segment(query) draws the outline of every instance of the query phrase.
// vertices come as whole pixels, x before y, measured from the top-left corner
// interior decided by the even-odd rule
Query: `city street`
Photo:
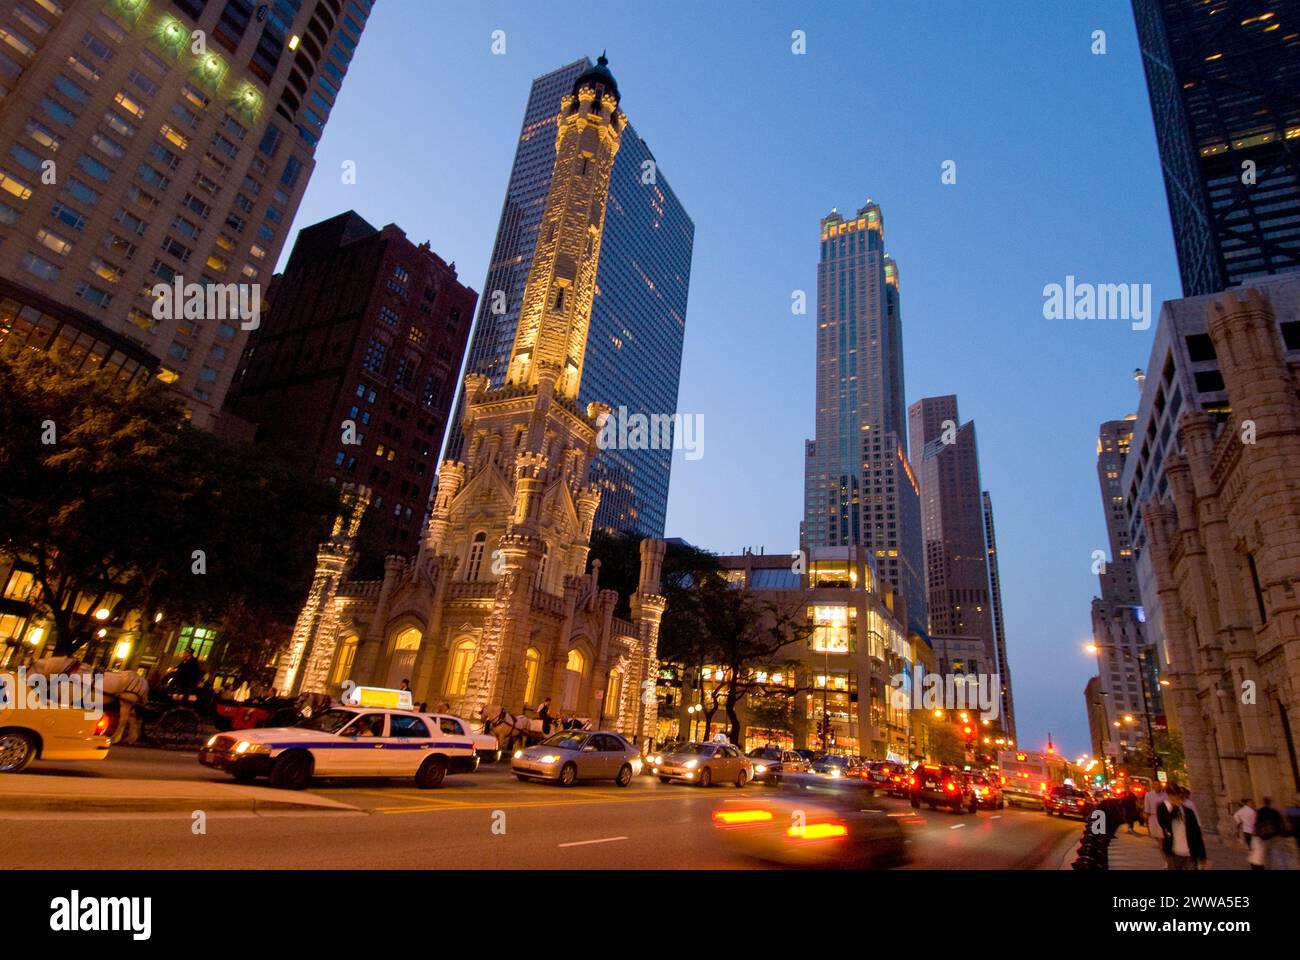
[[[763,865],[721,847],[710,815],[721,803],[738,798],[735,788],[666,785],[644,775],[622,790],[609,783],[583,784],[568,789],[516,781],[504,764],[469,775],[448,777],[443,788],[424,792],[408,782],[384,781],[318,785],[310,792],[357,808],[357,812],[214,812],[207,817],[205,834],[195,835],[189,812],[139,814],[127,811],[89,814],[13,811],[0,814],[7,838],[0,862],[3,868],[234,868],[504,868],[615,869],[743,868]],[[1058,869],[1072,853],[1080,822],[1045,817],[1041,812],[1010,809],[961,816],[923,808],[914,813],[903,800],[882,799],[880,816],[896,817],[903,825],[909,868],[988,869]],[[31,773],[94,779],[108,795],[122,779],[230,781],[200,766],[191,754],[120,747],[100,764],[37,764]],[[751,784],[744,794],[761,797],[772,792]]]

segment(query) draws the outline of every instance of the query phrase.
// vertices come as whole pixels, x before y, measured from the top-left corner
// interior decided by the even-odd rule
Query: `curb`
[[[285,797],[267,796],[221,796],[109,797],[51,793],[47,794],[0,794],[0,813],[60,812],[65,813],[159,813],[166,812],[190,814],[197,810],[227,812],[238,811],[259,813],[280,812],[365,813],[361,808],[309,795],[298,799],[291,794]]]

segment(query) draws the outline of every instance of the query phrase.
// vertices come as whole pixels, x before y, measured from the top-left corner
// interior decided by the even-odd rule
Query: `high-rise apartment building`
[[[1097,449],[1097,473],[1106,525],[1109,552],[1099,573],[1102,599],[1120,603],[1137,604],[1141,602],[1131,544],[1128,513],[1122,491],[1122,469],[1131,448],[1135,415],[1124,419],[1104,422],[1099,429]]]
[[[991,497],[988,491],[983,491],[981,496],[990,582],[990,607],[993,617],[994,641],[1001,687],[1003,728],[1014,742],[1016,738],[1015,711],[1011,672],[1009,666],[1000,582],[996,535]]]
[[[676,410],[693,244],[694,226],[644,140],[628,125],[611,171],[602,245],[581,380],[580,403],[607,403],[617,418],[622,407],[628,415],[672,415]],[[505,382],[555,159],[555,129],[561,98],[593,64],[585,57],[535,80],[531,86],[465,371],[486,376],[493,388]],[[594,527],[608,531],[631,530],[657,538],[664,533],[672,450],[658,449],[603,449],[591,466],[593,480],[603,492]],[[460,427],[467,398],[461,391],[447,455],[458,460],[467,448]]]
[[[257,438],[297,456],[313,474],[337,483],[361,483],[372,492],[361,542],[373,552],[412,553],[416,550],[478,295],[458,281],[456,270],[431,250],[428,243],[416,245],[393,223],[379,230],[351,211],[300,230],[283,275],[277,278],[273,303],[252,335],[226,404],[235,415],[258,424]]]
[[[0,273],[15,280],[33,301],[46,297],[141,345],[161,361],[158,375],[178,389],[196,425],[209,426],[219,409],[313,167],[314,152],[372,7],[372,0],[20,0],[0,13]],[[154,295],[159,283],[183,293],[188,310]]]
[[[1184,296],[1191,297],[1220,291],[1250,278],[1300,270],[1300,159],[1294,146],[1300,136],[1300,30],[1294,0],[1132,0],[1173,227]]]
[[[881,580],[894,586],[905,603],[908,629],[928,635],[918,489],[907,454],[898,268],[884,250],[883,219],[879,206],[870,200],[852,217],[834,211],[821,221],[817,295],[816,438],[805,442],[805,507],[801,538],[804,547],[867,546]]]

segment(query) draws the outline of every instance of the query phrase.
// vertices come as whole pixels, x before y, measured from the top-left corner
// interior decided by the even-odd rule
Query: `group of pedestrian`
[[[575,715],[562,715],[558,717],[552,717],[550,710],[550,698],[546,697],[539,704],[536,710],[537,718],[541,721],[543,736],[549,736],[553,728],[557,727],[562,730],[582,729],[585,725],[585,721]]]
[[[1233,815],[1238,839],[1244,843],[1248,851],[1251,870],[1264,870],[1273,868],[1278,859],[1279,841],[1289,835],[1295,838],[1298,851],[1300,847],[1300,822],[1283,814],[1272,806],[1270,797],[1263,797],[1260,805],[1256,806],[1251,798],[1243,798],[1240,806]],[[1300,807],[1299,799],[1296,807]]]

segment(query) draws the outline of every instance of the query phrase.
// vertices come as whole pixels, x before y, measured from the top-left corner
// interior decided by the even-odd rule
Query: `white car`
[[[438,726],[443,733],[468,737],[474,744],[481,762],[491,764],[501,761],[503,752],[495,734],[475,732],[476,724],[462,718],[446,714],[422,714]]]
[[[312,778],[414,777],[417,786],[426,790],[440,786],[447,774],[474,772],[479,762],[474,742],[470,738],[444,733],[426,716],[407,710],[359,706],[331,707],[292,727],[259,728],[214,735],[198,753],[199,763],[231,773],[238,781],[249,782],[260,776],[268,776],[271,786],[286,789],[304,789]]]

